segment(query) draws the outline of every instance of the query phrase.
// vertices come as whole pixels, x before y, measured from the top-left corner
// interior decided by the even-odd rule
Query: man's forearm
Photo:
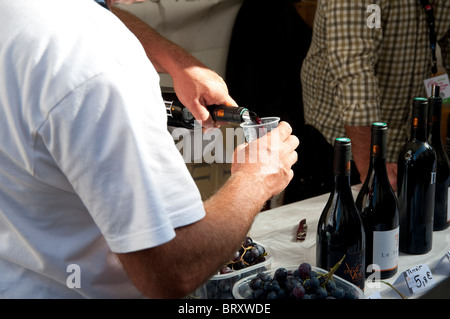
[[[201,62],[196,59],[187,52],[183,48],[162,36],[153,28],[148,24],[133,14],[117,6],[112,6],[111,10],[129,29],[138,39],[141,43],[148,57],[158,72],[163,73],[168,73],[172,75],[180,70],[180,65],[187,66],[201,65]]]
[[[239,154],[245,155],[245,162],[234,162],[232,168],[232,175],[222,187],[208,200],[203,204],[207,215],[198,222],[176,229],[176,238],[162,245],[140,251],[127,253],[118,255],[131,280],[145,295],[156,298],[181,297],[189,293],[199,286],[225,263],[238,248],[251,226],[255,217],[265,202],[272,196],[282,191],[292,178],[293,174],[291,167],[297,160],[297,154],[295,150],[299,144],[299,139],[291,135],[292,129],[287,123],[281,122],[278,128],[266,135],[267,139],[261,138],[254,142],[260,151],[256,162],[250,162],[250,146],[246,144],[239,145],[235,153],[235,159],[242,159]],[[275,160],[268,154],[270,149],[279,153],[279,160]],[[269,137],[275,135],[275,140],[269,142]],[[280,139],[278,144],[276,138]]]
[[[203,219],[193,224],[176,229],[176,238],[160,246],[132,253],[118,254],[118,256],[136,287],[147,296],[153,298],[180,298],[190,293],[203,283],[204,279],[213,275],[225,263],[224,256],[232,257],[234,252],[238,249],[240,243],[248,232],[254,218],[262,206],[265,199],[259,188],[252,183],[247,186],[249,179],[243,174],[236,174],[231,176],[224,186],[204,204],[206,215]]]

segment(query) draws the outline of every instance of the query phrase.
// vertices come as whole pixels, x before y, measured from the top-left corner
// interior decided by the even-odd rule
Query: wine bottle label
[[[388,231],[373,231],[373,263],[379,266],[381,271],[386,271],[391,270],[396,268],[398,264],[399,244],[399,226],[398,228]]]
[[[346,256],[342,264],[337,270],[335,274],[340,277],[352,283],[357,286],[364,291],[365,278],[364,273],[365,264],[364,263],[364,251],[357,251],[355,252],[347,252]],[[330,257],[329,261],[336,261],[336,262],[342,258],[342,253],[330,252]],[[334,264],[329,266],[331,268]]]

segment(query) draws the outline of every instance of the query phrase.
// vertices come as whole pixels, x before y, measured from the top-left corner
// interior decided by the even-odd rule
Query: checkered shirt
[[[303,64],[301,75],[303,91],[305,121],[318,129],[332,145],[336,137],[345,136],[344,124],[351,126],[369,126],[376,121],[383,121],[389,125],[387,161],[396,163],[401,148],[409,137],[412,102],[414,97],[426,95],[423,81],[431,75],[431,53],[426,13],[418,0],[319,0],[315,18],[312,44]],[[433,1],[438,42],[441,48],[444,68],[450,71],[450,0],[436,0]],[[371,4],[378,4],[381,10],[381,28],[369,28],[367,21],[372,12],[366,11]]]

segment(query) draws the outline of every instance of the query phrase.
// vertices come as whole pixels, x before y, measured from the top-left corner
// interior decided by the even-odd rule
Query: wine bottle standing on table
[[[437,162],[436,177],[435,203],[433,225],[433,230],[437,231],[447,229],[450,224],[450,212],[448,204],[448,199],[450,183],[450,165],[448,157],[443,145],[441,133],[441,123],[442,99],[440,96],[440,86],[433,86],[432,95],[428,100],[429,114],[429,127],[428,138],[429,142],[436,153]]]
[[[433,222],[435,197],[436,175],[436,153],[428,142],[427,135],[427,116],[428,102],[426,98],[414,98],[413,104],[413,108],[410,140],[404,144],[400,152],[398,162],[398,175],[397,179],[398,185],[397,190],[400,218],[400,251],[409,254],[425,254],[432,249]]]
[[[352,194],[350,182],[351,152],[351,140],[347,138],[336,138],[334,146],[334,187],[319,220],[316,238],[316,266],[324,269],[329,270],[345,256],[344,260],[338,269],[335,274],[363,289],[365,282],[365,237],[363,225]]]
[[[365,257],[366,273],[366,277],[378,270],[381,279],[389,278],[397,273],[399,248],[398,246],[399,236],[399,213],[397,199],[389,180],[386,165],[386,156],[388,127],[386,123],[377,122],[372,124],[371,131],[371,143],[369,169],[366,179],[356,199],[356,205],[361,215],[366,237],[366,252]]]

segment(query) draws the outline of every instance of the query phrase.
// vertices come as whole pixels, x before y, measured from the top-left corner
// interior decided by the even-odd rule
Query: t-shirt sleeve
[[[160,245],[172,239],[175,235],[175,228],[193,223],[202,218],[205,214],[200,194],[166,126],[167,119],[158,84],[156,72],[150,67],[146,70],[138,70],[128,67],[94,76],[75,89],[51,109],[39,132],[50,153],[87,209],[111,248],[115,252],[128,252]],[[147,73],[155,75],[147,77]]]

